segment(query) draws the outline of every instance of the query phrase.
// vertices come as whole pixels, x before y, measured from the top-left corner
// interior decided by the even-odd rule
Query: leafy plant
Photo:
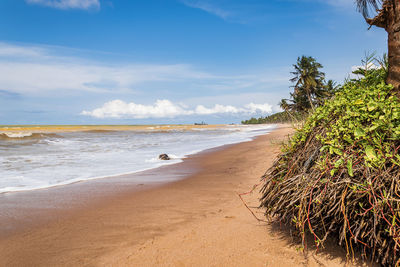
[[[360,251],[365,257],[370,256],[384,265],[394,265],[400,263],[398,252],[400,245],[400,153],[400,100],[396,97],[392,86],[384,83],[386,73],[384,68],[369,70],[361,80],[350,80],[329,100],[308,117],[303,128],[298,130],[291,139],[274,165],[264,176],[265,182],[262,192],[261,206],[266,207],[266,215],[277,215],[284,221],[297,227],[304,244],[307,233],[312,234],[317,247],[321,246],[329,235],[337,238],[338,242],[346,248],[349,256],[354,253],[354,249]]]

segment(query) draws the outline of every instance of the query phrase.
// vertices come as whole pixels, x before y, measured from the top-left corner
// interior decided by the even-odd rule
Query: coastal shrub
[[[349,80],[334,97],[316,110],[306,121],[303,127],[297,131],[283,148],[281,154],[271,168],[266,172],[262,189],[261,206],[265,208],[267,216],[278,216],[283,222],[295,226],[305,246],[306,235],[312,236],[317,247],[321,247],[329,236],[333,238],[346,249],[348,257],[358,254],[387,266],[399,264],[400,234],[400,101],[395,95],[392,86],[384,83],[384,70],[373,70],[361,80]]]

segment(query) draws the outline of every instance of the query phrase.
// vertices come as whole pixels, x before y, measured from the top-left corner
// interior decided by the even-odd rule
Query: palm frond
[[[379,7],[380,3],[381,5],[381,0],[355,0],[355,3],[356,1],[358,11],[366,18],[370,17],[369,16],[369,13],[370,7],[374,9],[376,11],[378,11]]]

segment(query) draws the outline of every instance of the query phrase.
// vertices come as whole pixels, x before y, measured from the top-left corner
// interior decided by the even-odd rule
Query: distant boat
[[[194,123],[194,125],[209,125],[203,121],[200,123]]]

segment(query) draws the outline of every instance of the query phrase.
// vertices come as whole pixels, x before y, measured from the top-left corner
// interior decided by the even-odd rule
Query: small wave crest
[[[97,129],[95,130],[88,130],[84,132],[89,133],[114,133],[119,131],[116,130],[109,130],[101,129]]]
[[[2,132],[4,133],[0,133],[0,140],[20,140],[33,139],[37,139],[52,138],[50,137],[56,138],[54,137],[60,138],[61,136],[52,133],[46,134],[42,133],[22,132]]]

